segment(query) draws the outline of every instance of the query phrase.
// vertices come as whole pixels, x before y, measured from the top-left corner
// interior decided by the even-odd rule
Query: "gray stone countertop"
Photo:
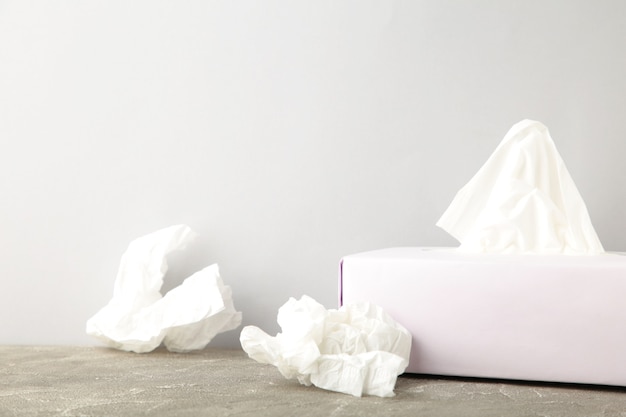
[[[274,367],[256,363],[239,350],[208,349],[186,354],[171,353],[161,349],[148,354],[137,354],[96,347],[0,346],[0,416],[278,416],[561,416],[566,417],[619,416],[626,417],[626,390],[622,388],[513,382],[509,381],[449,378],[409,375],[400,376],[395,388],[396,396],[391,398],[365,397],[359,398],[305,386],[283,378]]]

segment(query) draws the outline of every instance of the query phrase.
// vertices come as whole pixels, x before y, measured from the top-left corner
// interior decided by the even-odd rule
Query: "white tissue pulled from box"
[[[240,340],[244,351],[254,360],[276,366],[282,375],[289,379],[297,379],[300,383],[355,396],[372,395],[383,397],[394,396],[393,391],[398,375],[402,374],[408,365],[411,346],[411,335],[406,329],[396,322],[379,307],[369,303],[357,303],[343,306],[337,310],[327,310],[312,298],[304,296],[299,300],[292,298],[279,309],[277,321],[283,332],[271,337],[256,326],[245,326],[241,333]]]
[[[114,287],[113,297],[108,304],[87,321],[86,332],[110,347],[139,353],[152,351],[163,343],[169,351],[182,352],[204,348],[216,334],[237,328],[241,323],[241,313],[236,311],[233,302],[231,289],[222,282],[217,263],[207,267],[186,278],[182,284],[162,296],[160,291],[167,268],[166,255],[173,251],[184,249],[195,235],[187,225],[175,225],[133,240],[122,257]]]
[[[437,224],[461,242],[459,250],[469,252],[580,254],[598,254],[604,251],[592,224],[584,202],[561,157],[546,127],[537,121],[523,120],[512,127],[487,161],[475,175],[457,194]]]

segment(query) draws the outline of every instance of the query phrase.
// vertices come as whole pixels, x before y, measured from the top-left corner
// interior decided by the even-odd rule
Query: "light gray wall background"
[[[606,250],[626,250],[625,140],[626,97],[626,2],[557,0],[471,1],[196,1],[128,0],[46,1],[0,0],[0,344],[92,344],[84,332],[85,321],[109,301],[119,260],[131,239],[172,224],[187,223],[202,237],[185,252],[173,256],[165,287],[169,290],[198,268],[218,261],[224,279],[233,289],[236,307],[244,313],[244,324],[255,324],[274,334],[276,310],[291,296],[310,295],[328,307],[337,307],[337,267],[342,255],[391,246],[456,245],[454,240],[434,225],[460,187],[478,170],[513,123],[527,117],[546,123],[585,201]],[[237,346],[238,330],[217,337],[215,345]]]

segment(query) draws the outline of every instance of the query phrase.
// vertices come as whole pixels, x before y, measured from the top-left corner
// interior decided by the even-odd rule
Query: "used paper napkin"
[[[195,235],[187,225],[175,225],[133,240],[122,257],[114,287],[113,297],[107,305],[86,322],[87,334],[94,336],[108,346],[126,351],[141,352],[150,352],[163,343],[169,351],[182,352],[204,348],[217,333],[237,328],[241,323],[241,313],[235,310],[230,287],[225,286],[220,276],[217,263],[207,267],[190,276],[179,286],[162,296],[160,291],[167,268],[166,255],[175,250],[184,249]]]
[[[437,224],[461,242],[459,250],[471,252],[592,254],[603,253],[603,248],[593,227],[584,202],[552,140],[547,128],[537,121],[523,120],[512,127],[486,163],[458,193]]]
[[[299,300],[292,298],[279,309],[277,321],[283,331],[272,338],[256,326],[245,326],[239,339],[245,352],[254,360],[276,366],[281,374],[289,379],[295,379],[307,386],[312,384],[320,388],[350,394],[355,396],[372,395],[383,397],[394,396],[393,391],[397,378],[407,368],[411,346],[411,336],[409,332],[385,313],[381,308],[369,303],[359,303],[346,305],[337,310],[327,310],[312,298],[304,296]]]

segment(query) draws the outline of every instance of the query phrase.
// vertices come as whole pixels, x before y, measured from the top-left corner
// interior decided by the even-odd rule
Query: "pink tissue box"
[[[406,372],[413,373],[542,381],[601,384],[626,386],[626,254],[614,253],[592,256],[541,255],[463,254],[447,248],[412,248],[385,249],[346,256],[341,261],[339,282],[340,288],[340,304],[367,301],[377,304],[411,332],[413,339],[410,362]]]

